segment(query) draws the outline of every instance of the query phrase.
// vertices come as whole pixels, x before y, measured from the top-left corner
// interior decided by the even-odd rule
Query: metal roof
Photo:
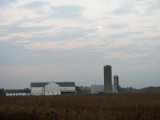
[[[75,82],[55,82],[62,87],[75,87]]]
[[[50,83],[48,82],[34,82],[36,83],[31,83],[31,87],[43,87],[48,84]]]
[[[75,83],[73,82],[55,82],[62,87],[75,87]],[[48,82],[37,82],[35,83],[31,83],[31,87],[43,87],[48,84],[50,83]]]
[[[24,89],[9,89],[4,91],[6,91],[6,93],[29,93],[31,91]]]

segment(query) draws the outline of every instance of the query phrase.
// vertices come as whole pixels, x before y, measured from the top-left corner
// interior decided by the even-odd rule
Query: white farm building
[[[76,93],[76,87],[74,82],[34,82],[36,83],[31,83],[30,90],[31,88],[31,95],[35,96],[44,95],[54,95],[67,94],[71,94]]]
[[[9,89],[5,90],[5,95],[8,96],[29,96],[30,94],[30,90],[28,89]]]

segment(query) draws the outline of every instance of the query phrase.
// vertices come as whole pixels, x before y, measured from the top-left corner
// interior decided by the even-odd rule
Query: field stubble
[[[9,97],[0,97],[0,120],[160,120],[160,94],[98,94],[96,95],[70,95],[48,96],[29,96],[21,97],[23,96]]]

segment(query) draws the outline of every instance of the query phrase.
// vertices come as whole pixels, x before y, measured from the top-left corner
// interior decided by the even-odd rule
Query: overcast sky
[[[108,65],[112,65],[112,75],[119,74],[120,86],[125,87],[131,87],[140,88],[150,86],[160,86],[160,0],[0,0],[0,88],[23,88],[30,87],[30,82],[48,82],[53,81],[57,82],[66,81],[73,81],[78,85],[89,86],[93,84],[103,84],[103,66]]]

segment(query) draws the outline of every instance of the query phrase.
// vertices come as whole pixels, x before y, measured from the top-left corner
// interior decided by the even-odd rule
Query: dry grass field
[[[49,96],[27,96],[23,97],[19,96],[15,97],[0,97],[0,120],[160,120],[160,94],[98,94],[96,95],[71,95]]]

